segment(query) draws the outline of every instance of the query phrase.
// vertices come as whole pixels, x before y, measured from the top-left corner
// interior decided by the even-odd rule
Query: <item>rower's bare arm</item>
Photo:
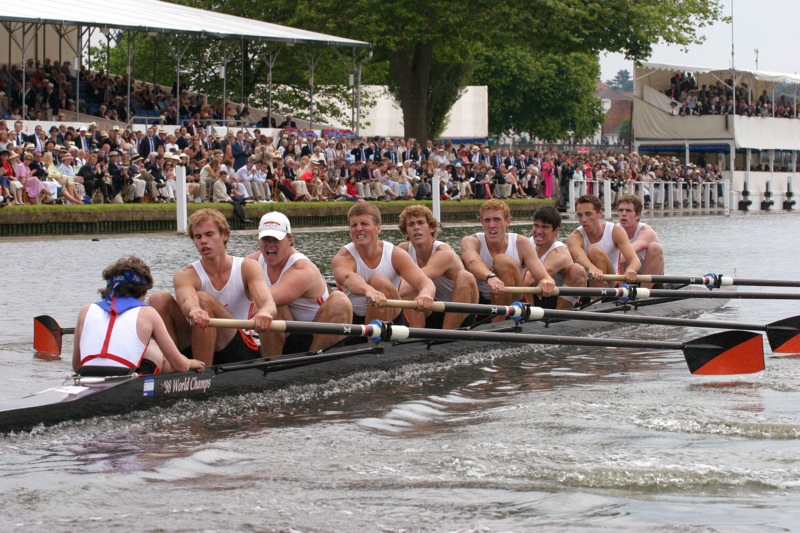
[[[572,260],[582,266],[588,272],[593,269],[596,269],[596,266],[590,262],[588,257],[583,247],[583,237],[577,230],[568,235],[566,243]]]
[[[641,229],[635,241],[631,243],[634,248],[635,254],[641,252],[647,248],[650,243],[659,242],[657,233],[650,226],[645,224]]]
[[[86,315],[91,304],[85,304],[81,309],[77,320],[74,335],[72,365],[73,371],[78,372],[81,360],[80,345],[82,331]]]
[[[357,266],[354,258],[346,249],[342,248],[332,260],[331,265],[334,278],[338,286],[343,289],[347,289],[351,293],[355,295],[366,295],[369,288],[367,281],[357,274],[356,270]]]
[[[185,372],[190,369],[194,369],[201,373],[205,368],[205,363],[198,360],[186,358],[178,349],[168,332],[162,318],[153,308],[147,307],[142,307],[140,311],[140,320],[143,318],[146,322],[149,331],[172,368],[178,372]]]
[[[421,267],[426,276],[432,280],[444,276],[454,281],[458,272],[464,268],[460,258],[455,253],[449,245],[444,244],[440,244],[437,248],[424,267]]]
[[[486,265],[480,257],[480,243],[477,237],[471,235],[463,238],[461,242],[462,258],[466,269],[478,280],[483,281],[492,272]]]
[[[419,305],[420,310],[426,310],[430,309],[433,303],[436,291],[434,283],[412,259],[410,255],[405,251],[396,247],[392,252],[392,264],[394,268],[401,276],[403,280],[411,285],[417,291],[417,295],[415,299]]]
[[[534,247],[528,238],[518,234],[517,239],[517,249],[524,268],[528,270],[533,276],[536,281],[537,286],[543,288],[543,296],[549,296],[555,287],[555,283],[553,279],[547,271],[537,255]]]
[[[641,263],[624,229],[619,226],[614,226],[612,233],[613,240],[627,264],[626,270],[624,273],[629,283],[635,282],[638,272],[641,268]]]
[[[322,296],[323,292],[320,287],[323,282],[319,271],[315,265],[309,261],[302,260],[296,262],[288,271],[284,272],[278,284],[272,286],[270,289],[275,305],[279,307],[288,305],[300,297],[307,297],[312,298],[311,294],[317,289],[314,298]]]
[[[199,297],[197,293],[201,287],[200,279],[193,267],[187,266],[177,272],[174,277],[173,282],[176,300],[182,311],[185,316],[194,320],[193,314],[200,312],[204,313],[200,305]]]
[[[255,329],[261,331],[268,330],[273,319],[277,314],[276,306],[269,288],[266,283],[263,271],[258,263],[250,259],[244,259],[242,266],[242,274],[247,293],[250,298],[255,304],[257,309],[252,318],[255,322]]]

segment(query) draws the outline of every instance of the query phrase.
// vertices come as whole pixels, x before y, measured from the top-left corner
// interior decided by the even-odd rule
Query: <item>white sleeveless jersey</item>
[[[554,241],[554,242],[543,255],[539,258],[543,265],[549,253],[556,249],[561,248],[566,246],[563,242],[559,241]],[[561,272],[557,272],[551,276],[554,281],[556,286],[559,287],[563,286],[564,281],[565,277]],[[535,247],[536,246],[533,237],[530,237],[531,244]]]
[[[644,227],[645,223],[639,222],[633,236],[629,241],[633,244],[639,236],[640,230]],[[644,249],[637,253],[638,257],[643,268],[647,253],[647,249]],[[619,267],[617,270],[619,271]],[[619,224],[616,225],[619,226]]]
[[[356,272],[360,277],[367,281],[375,274],[379,274],[388,278],[394,287],[399,289],[401,278],[400,274],[395,270],[392,264],[392,256],[394,245],[386,241],[383,241],[383,248],[380,261],[376,268],[372,269],[367,266],[357,251],[354,243],[348,243],[345,247],[355,260],[357,265]],[[353,314],[360,316],[365,316],[367,311],[367,300],[365,296],[352,294],[345,287],[344,292],[350,299],[353,306]]]
[[[506,251],[504,253],[513,260],[520,269],[522,265],[517,248],[517,233],[507,233],[508,243]],[[479,241],[480,245],[480,249],[479,254],[481,259],[488,268],[493,270],[493,259],[486,244],[485,233],[480,232],[475,234]],[[491,297],[491,289],[488,283],[484,280],[478,280],[477,283],[480,295],[488,301]]]
[[[608,256],[615,270],[615,273],[618,272],[619,258],[620,255],[619,250],[614,244],[612,234],[614,226],[613,222],[605,222],[605,226],[603,234],[600,240],[595,243],[590,243],[585,231],[583,227],[580,226],[577,228],[583,237],[584,247],[584,251],[588,252],[589,247],[593,244],[599,246]]]
[[[329,295],[327,284],[322,277],[325,288],[323,295],[318,299],[313,299],[300,297],[291,302],[288,306],[294,321],[313,321],[321,305],[328,299]],[[267,285],[271,288],[280,283],[283,276],[296,262],[301,260],[310,261],[305,255],[299,252],[295,252],[289,257],[276,282],[272,283],[269,277],[267,264],[264,260],[263,255],[259,255],[258,262],[264,273]]]
[[[452,301],[452,294],[454,286],[454,281],[449,279],[444,276],[441,276],[433,280],[436,289],[435,300],[439,301],[448,302]],[[413,245],[409,244],[408,251],[413,261],[419,266],[417,260],[416,251]],[[434,255],[439,245],[443,244],[443,242],[436,240],[433,244],[431,255],[432,257]]]
[[[224,287],[220,290],[215,289],[210,280],[200,260],[196,261],[192,265],[201,280],[201,290],[208,293],[218,301],[226,308],[234,319],[248,320],[251,306],[251,302],[247,297],[243,280],[242,269],[243,258],[239,257],[232,257],[233,261],[230,277]]]
[[[140,307],[135,307],[117,315],[110,336],[108,331],[112,315],[96,304],[91,304],[86,316],[80,342],[81,366],[107,366],[127,368],[138,368],[145,352],[147,345],[140,340],[137,333],[137,324]],[[109,336],[109,341],[105,356],[100,356],[107,336]]]

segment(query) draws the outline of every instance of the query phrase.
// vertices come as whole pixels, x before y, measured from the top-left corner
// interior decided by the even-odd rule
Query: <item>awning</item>
[[[249,19],[155,0],[82,0],[65,4],[62,0],[30,0],[15,2],[5,2],[0,14],[0,22],[109,28],[147,32],[188,34],[230,39],[262,40],[289,43],[366,48],[371,47],[369,43]]]

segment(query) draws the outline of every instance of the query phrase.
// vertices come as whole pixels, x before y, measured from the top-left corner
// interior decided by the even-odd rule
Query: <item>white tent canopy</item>
[[[97,27],[102,28],[132,30],[146,32],[194,34],[223,38],[272,41],[289,43],[366,48],[370,47],[369,43],[253,20],[241,17],[154,0],[83,0],[66,4],[60,0],[30,0],[17,2],[5,2],[0,14],[0,21],[9,32],[15,29],[13,23],[45,25]]]

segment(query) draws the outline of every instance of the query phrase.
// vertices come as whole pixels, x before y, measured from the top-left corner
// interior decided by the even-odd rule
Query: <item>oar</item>
[[[800,287],[800,280],[780,280],[735,278],[718,274],[707,274],[704,276],[679,276],[657,275],[638,275],[636,281],[640,283],[672,283],[681,284],[704,285],[710,289],[731,286],[758,286],[781,287]],[[602,275],[602,279],[606,281],[626,281],[625,275]]]
[[[746,331],[725,331],[691,340],[684,343],[627,339],[571,337],[469,330],[438,330],[391,325],[377,321],[364,325],[303,322],[274,320],[270,329],[274,331],[294,333],[315,333],[348,336],[365,337],[375,342],[412,338],[432,340],[497,342],[533,344],[588,346],[681,350],[692,374],[717,375],[753,373],[764,369],[763,339],[760,334]],[[209,319],[209,325],[215,327],[253,329],[255,325],[253,320]]]
[[[567,287],[555,287],[553,296],[583,296],[613,298],[618,298],[623,302],[629,299],[662,298],[673,298],[677,299],[692,298],[733,299],[764,299],[787,300],[800,300],[800,293],[745,292],[732,291],[709,292],[698,290],[685,290],[651,289],[624,286],[615,288]],[[517,294],[525,294],[542,295],[542,290],[538,287],[519,287],[509,286],[504,288],[506,293]]]
[[[545,309],[514,301],[510,306],[471,304],[436,301],[433,305],[432,310],[440,312],[471,313],[506,317],[516,321],[523,320],[527,321],[561,319],[618,323],[648,324],[655,325],[700,327],[718,329],[761,331],[766,332],[771,349],[776,353],[800,353],[800,316],[791,317],[765,325],[758,324],[666,317],[659,317],[613,313]],[[416,301],[396,300],[387,300],[386,307],[417,309]]]
[[[41,315],[34,318],[34,349],[38,352],[53,355],[60,355],[62,350],[62,336],[65,334],[74,334],[75,328],[61,328],[55,319],[48,315]]]

